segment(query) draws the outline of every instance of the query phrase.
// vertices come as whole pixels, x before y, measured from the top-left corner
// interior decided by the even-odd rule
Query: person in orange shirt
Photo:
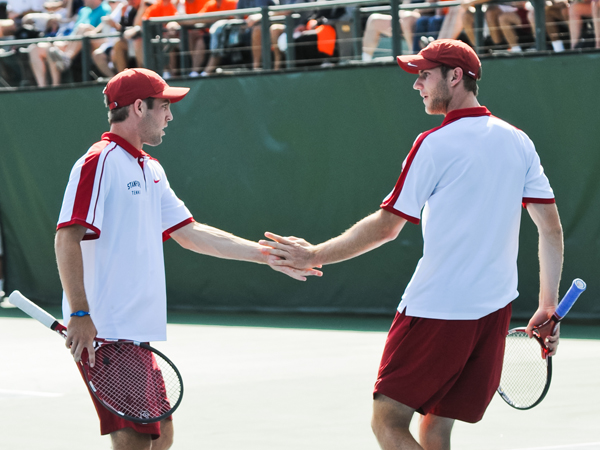
[[[177,8],[171,0],[157,0],[155,3],[147,8],[142,17],[142,21],[155,17],[163,17],[174,16],[178,14]],[[171,76],[171,73],[175,66],[176,53],[170,51],[169,57],[169,61],[163,72],[163,78],[168,80]],[[176,30],[172,30],[167,25],[167,34],[172,37],[172,35],[176,34]]]
[[[210,28],[210,45],[211,55],[205,69],[202,73],[203,76],[210,74],[214,71],[219,64],[223,55],[224,37],[223,30],[228,21],[225,19],[214,22]],[[238,0],[209,0],[204,6],[200,12],[201,14],[204,13],[233,10],[237,9]]]
[[[193,77],[199,76],[199,73],[204,64],[206,54],[206,50],[209,39],[208,28],[193,28],[188,31],[189,45],[191,57],[191,71],[189,75]],[[199,14],[200,12],[209,0],[185,0],[185,15]],[[182,25],[192,25],[198,21],[187,21],[177,23],[173,22],[168,24],[170,30],[179,30]]]
[[[143,15],[142,19],[146,20],[153,17],[159,17],[172,16],[177,15],[178,11],[176,6],[169,0],[159,0],[154,4],[148,7]]]

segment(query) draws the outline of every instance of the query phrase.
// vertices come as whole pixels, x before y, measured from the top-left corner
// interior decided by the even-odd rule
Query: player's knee
[[[429,450],[449,450],[450,448],[451,436],[454,420],[429,414],[421,419],[420,428],[420,441],[422,446]]]
[[[157,440],[153,441],[152,446],[152,450],[167,450],[172,447],[174,440],[174,429],[172,421],[168,419],[161,421],[161,437]]]
[[[402,404],[382,395],[376,395],[373,405],[373,413],[371,422],[371,426],[374,433],[378,438],[387,434],[392,431],[399,431],[403,430],[408,431],[411,419],[414,411],[408,407]]]

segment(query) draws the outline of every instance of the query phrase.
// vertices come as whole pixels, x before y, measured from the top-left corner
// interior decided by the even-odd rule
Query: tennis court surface
[[[370,430],[371,394],[381,353],[392,317],[375,318],[274,315],[234,315],[171,313],[168,332],[169,342],[155,345],[174,361],[183,375],[185,386],[184,400],[175,415],[176,438],[173,449],[270,450],[322,449],[375,450],[379,448]],[[99,436],[96,416],[90,399],[62,339],[16,310],[0,309],[0,336],[2,359],[0,374],[2,449],[19,450],[41,449],[50,450],[80,449],[97,450],[110,448],[110,438]],[[474,425],[456,423],[452,449],[467,450],[600,450],[600,327],[565,324],[559,353],[554,360],[554,375],[550,392],[542,404],[530,411],[514,411],[496,395],[483,421]]]

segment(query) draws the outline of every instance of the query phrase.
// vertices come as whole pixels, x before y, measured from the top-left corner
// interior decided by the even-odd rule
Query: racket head
[[[85,379],[94,397],[111,412],[127,420],[138,423],[150,423],[157,422],[169,417],[180,405],[183,395],[183,381],[177,368],[164,354],[147,344],[129,341],[123,342],[103,342],[96,348],[95,365],[90,367],[85,357],[80,363]]]
[[[545,397],[549,389],[552,376],[552,358],[546,356],[548,352],[543,340],[537,335],[530,339],[523,328],[515,328],[508,331],[500,384],[497,391],[504,401],[514,408],[521,410],[528,410],[539,404]]]

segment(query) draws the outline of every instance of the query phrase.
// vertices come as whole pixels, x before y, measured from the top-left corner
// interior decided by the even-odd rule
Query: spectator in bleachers
[[[124,31],[126,28],[134,26],[135,19],[140,6],[141,0],[110,0],[114,6],[113,11],[110,15],[102,17],[101,33],[108,34]],[[93,60],[96,66],[105,77],[113,77],[116,73],[112,56],[115,45],[119,42],[119,38],[109,38],[92,53]]]
[[[460,35],[464,32],[468,39],[469,43],[472,47],[475,43],[474,14],[469,10],[470,0],[465,0],[464,4],[459,6],[449,7],[439,32],[438,39],[459,39]]]
[[[286,26],[281,23],[275,23],[271,25],[270,30],[271,46],[273,54],[273,69],[278,71],[281,67],[284,49],[282,52],[279,44],[281,41],[281,47],[285,48],[287,45],[287,39]],[[314,12],[312,11],[302,11],[294,21],[294,29],[296,30],[298,26],[304,26]],[[279,5],[290,5],[307,2],[312,0],[280,0]],[[262,36],[262,29],[259,28],[257,34],[252,36],[257,42],[261,42]],[[283,12],[280,14],[285,15],[293,14],[290,12]],[[298,33],[300,33],[302,29],[298,29]]]
[[[250,45],[252,54],[252,65],[253,69],[260,69],[262,62],[262,33],[261,24],[262,14],[253,14],[245,18],[245,25],[241,26],[240,44],[245,47]],[[271,6],[277,4],[274,0],[239,0],[238,2],[237,9],[255,8],[256,7]]]
[[[531,25],[528,18],[528,11],[526,5],[527,2],[516,2],[512,4],[513,10],[509,11],[503,11],[498,17],[498,21],[502,35],[507,43],[511,52],[521,52],[523,50],[520,44],[519,36],[527,34],[528,36],[532,37],[532,32]]]
[[[110,15],[120,0],[86,0],[86,5],[91,9],[83,8],[79,13],[79,17],[90,15],[89,23],[80,23],[76,25],[71,35],[76,36],[100,34],[104,28],[104,19]],[[48,53],[50,59],[56,66],[61,73],[69,69],[74,59],[80,52],[82,48],[82,41],[69,41],[64,45],[55,45],[49,48]],[[93,52],[104,43],[103,39],[91,39],[90,44]]]
[[[206,54],[206,50],[210,40],[209,28],[205,27],[200,28],[195,28],[188,31],[189,45],[191,53],[191,71],[189,75],[193,77],[199,76],[205,64]],[[185,13],[189,15],[192,14],[199,14],[202,9],[209,0],[185,0]]]
[[[392,37],[391,15],[374,13],[370,15],[367,21],[363,37],[362,58],[363,61],[372,61],[373,55],[379,44],[381,36]],[[414,41],[413,37],[416,24],[421,15],[418,11],[406,11],[404,10],[399,12],[400,16],[400,26],[410,54],[418,52],[420,48],[414,46]],[[422,0],[412,1],[414,0],[403,0],[402,4],[408,4],[422,2]]]
[[[564,0],[547,0],[545,8],[546,29],[554,51],[557,52],[561,52],[565,50],[564,43],[561,38],[559,25],[562,23],[568,23],[568,1]],[[533,29],[535,29],[535,15],[533,9],[529,11],[528,18]]]
[[[22,20],[25,15],[31,13],[44,11],[44,0],[6,0],[8,18],[0,21],[0,37],[7,36],[13,36],[22,25]]]
[[[593,22],[595,38],[595,47],[600,49],[600,17],[598,7],[598,0],[576,0],[569,3],[569,29],[571,40],[571,49],[582,48],[584,44],[581,40],[583,20],[591,18]]]
[[[47,82],[46,78],[47,74],[46,63],[50,71],[52,86],[60,85],[61,73],[71,65],[73,57],[77,55],[81,49],[81,41],[57,41],[51,44],[43,42],[38,44],[32,44],[29,48],[29,55],[31,67],[38,86],[47,86]],[[73,31],[70,35],[83,35],[84,33],[92,31],[101,24],[101,20],[103,16],[110,14],[111,10],[110,6],[101,0],[84,0],[85,6],[79,12]]]
[[[155,0],[157,2],[147,7],[142,17],[142,21],[150,18],[161,17],[167,17],[174,16],[178,14],[177,6],[170,0]],[[174,54],[171,53],[167,67],[164,67],[163,78],[168,80],[171,76],[171,72],[174,67]],[[176,30],[167,30],[167,34],[173,34]]]
[[[430,43],[436,40],[445,18],[445,8],[436,8],[433,12],[421,10],[421,16],[417,21],[415,25],[413,41],[413,49],[421,49],[425,47]]]
[[[188,75],[192,77],[198,77],[204,68],[207,53],[207,49],[210,44],[210,27],[204,25],[211,24],[210,20],[190,20],[186,21],[172,22],[167,24],[167,28],[174,34],[180,31],[182,26],[188,27],[192,25],[199,24],[193,28],[187,30],[188,35],[191,60],[191,69]],[[209,0],[184,0],[184,9],[186,15],[196,14],[200,14]],[[214,12],[212,11],[204,11],[207,12]]]
[[[151,4],[146,1],[136,0],[127,0],[128,4],[124,11],[124,14],[118,28],[121,33],[121,37],[114,45],[111,55],[111,60],[113,64],[113,70],[118,73],[128,68],[139,67],[143,67],[143,44],[141,36],[141,28],[142,18],[145,11]],[[134,64],[129,62],[135,60]]]
[[[200,75],[205,76],[214,72],[219,64],[223,55],[224,43],[224,38],[223,29],[227,23],[227,20],[217,20],[210,26],[210,49],[211,53],[205,69]],[[234,10],[237,8],[238,0],[209,0],[200,11],[201,14],[213,12],[226,11]]]
[[[335,21],[346,14],[346,7],[333,7],[329,9],[320,9],[315,11],[302,30],[302,26],[296,28],[296,30],[301,30],[298,36],[294,36],[294,41],[297,66],[328,65],[337,62],[339,55],[337,43],[337,32],[335,26]]]
[[[507,46],[509,51],[516,52],[521,52],[522,50],[519,40],[519,34],[527,33],[531,36],[531,29],[528,17],[528,12],[525,6],[526,2],[515,2],[510,4],[488,4],[485,14],[485,18],[488,25],[491,40],[496,48]]]
[[[73,17],[76,17],[78,12],[83,6],[83,0],[64,0],[60,1],[44,2],[44,12],[31,12],[22,17],[22,24],[32,26],[35,30],[44,34],[44,37],[54,37],[58,35],[64,35],[72,30],[74,24]]]

